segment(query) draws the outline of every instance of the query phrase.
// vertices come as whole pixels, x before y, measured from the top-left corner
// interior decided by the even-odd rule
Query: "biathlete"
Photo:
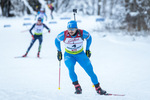
[[[42,33],[44,28],[46,28],[50,34],[50,30],[44,23],[40,22],[42,21],[42,18],[39,17],[37,23],[36,23],[32,26],[30,30],[29,30],[32,37],[32,39],[31,43],[26,52],[22,57],[26,57],[29,51],[33,45],[36,40],[38,39],[39,41],[39,45],[38,50],[37,57],[41,57],[40,56],[41,47],[43,39]],[[32,32],[32,31],[34,28],[34,36]]]
[[[42,7],[39,12],[38,10],[36,17],[35,15],[35,21],[37,17],[38,19],[39,17],[42,18],[42,24],[44,20],[44,16],[45,17],[47,22],[47,16],[44,9]]]
[[[80,94],[82,93],[82,89],[78,81],[78,79],[74,69],[76,63],[77,61],[89,76],[91,79],[92,83],[93,83],[98,94],[103,95],[107,92],[100,87],[100,82],[99,84],[98,79],[96,75],[93,70],[93,67],[89,59],[89,58],[91,55],[90,48],[89,50],[92,41],[92,37],[91,36],[88,32],[84,30],[78,29],[76,21],[69,21],[67,27],[69,29],[62,32],[59,34],[58,35],[55,40],[55,44],[57,48],[58,52],[57,53],[57,57],[60,62],[62,59],[62,55],[60,43],[62,40],[65,44],[65,48],[64,59],[65,64],[67,67],[69,71],[69,75],[72,82],[75,87],[75,94]],[[84,38],[87,41],[86,46],[86,54],[83,50],[83,42]]]
[[[49,8],[51,12],[50,11],[51,19],[53,19],[53,15],[54,7],[52,3],[50,3],[49,5],[48,3],[48,8]]]

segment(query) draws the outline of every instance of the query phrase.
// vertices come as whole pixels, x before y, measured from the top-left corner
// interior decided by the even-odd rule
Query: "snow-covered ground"
[[[95,90],[92,86],[90,79],[81,67],[76,63],[76,72],[78,76],[79,81],[83,91],[81,95],[74,94],[74,88],[68,74],[68,70],[64,64],[62,59],[61,66],[61,88],[62,89],[58,90],[59,65],[56,55],[57,55],[57,50],[54,43],[55,38],[61,31],[66,30],[67,22],[70,20],[60,20],[60,16],[58,15],[55,14],[53,22],[57,21],[57,24],[48,24],[52,20],[49,18],[45,24],[52,29],[50,35],[45,28],[43,35],[43,41],[41,53],[41,59],[37,58],[38,41],[35,42],[29,53],[27,58],[13,58],[17,56],[22,56],[26,51],[30,43],[31,39],[31,35],[27,30],[31,28],[31,26],[23,26],[23,23],[34,23],[34,16],[26,16],[22,18],[0,18],[0,82],[0,100],[144,100],[149,100],[150,98],[150,62],[150,37],[133,37],[135,38],[129,36],[115,35],[117,33],[93,32],[93,28],[97,26],[95,19],[98,17],[85,17],[77,16],[77,20],[83,21],[78,23],[78,27],[85,30],[89,31],[92,36],[93,40],[92,44],[90,49],[92,53],[91,60],[96,74],[101,84],[101,87],[109,93],[124,94],[126,96],[102,96],[97,94]],[[3,25],[11,25],[11,27],[4,28]],[[31,18],[31,20],[24,20],[24,18]],[[64,46],[62,42],[62,49],[64,53]],[[72,19],[74,14],[70,14]],[[105,33],[106,37],[102,37]]]

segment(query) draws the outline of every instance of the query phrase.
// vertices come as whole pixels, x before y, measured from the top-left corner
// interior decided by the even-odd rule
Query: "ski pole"
[[[21,33],[29,31],[29,29],[25,30],[22,30]]]
[[[59,85],[58,89],[60,90],[60,81],[61,69],[61,61],[59,61]]]

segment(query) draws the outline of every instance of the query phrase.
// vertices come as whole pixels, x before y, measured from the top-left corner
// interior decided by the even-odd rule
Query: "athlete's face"
[[[41,24],[41,20],[38,20],[38,24]]]
[[[42,13],[44,13],[44,11],[39,11]]]
[[[68,28],[68,31],[71,36],[72,36],[76,33],[77,29],[78,28]]]

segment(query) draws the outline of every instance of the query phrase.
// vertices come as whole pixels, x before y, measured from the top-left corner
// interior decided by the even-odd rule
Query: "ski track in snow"
[[[68,75],[68,71],[62,60],[61,65],[61,88],[62,89],[58,90],[58,71],[59,67],[58,62],[56,57],[57,51],[54,42],[55,37],[62,31],[66,29],[68,20],[60,20],[58,16],[52,21],[57,21],[57,24],[49,24],[50,18],[46,23],[51,29],[51,34],[47,33],[47,30],[44,30],[43,39],[42,49],[41,54],[41,60],[36,57],[38,45],[38,42],[35,43],[29,53],[28,58],[19,58],[15,59],[14,57],[18,56],[22,56],[25,52],[30,43],[31,39],[30,33],[28,31],[22,32],[22,31],[30,29],[31,26],[23,26],[23,23],[31,22],[33,24],[35,22],[33,16],[27,16],[20,18],[1,18],[0,20],[1,24],[0,41],[1,48],[0,55],[0,100],[143,100],[150,100],[149,92],[150,93],[149,89],[150,79],[149,75],[150,71],[150,47],[149,43],[150,43],[149,37],[145,38],[135,37],[135,41],[132,41],[134,37],[128,36],[117,36],[111,34],[93,32],[93,27],[98,23],[95,23],[95,17],[89,17],[85,18],[80,16],[76,17],[83,22],[78,23],[78,27],[86,30],[90,32],[92,36],[93,41],[91,47],[92,55],[90,59],[93,65],[95,73],[97,75],[103,89],[107,91],[108,93],[125,94],[125,96],[101,96],[97,94],[95,90],[92,86],[90,79],[81,67],[76,63],[76,72],[78,76],[79,81],[83,91],[83,94],[79,95],[74,94],[74,88],[70,80]],[[3,28],[3,24],[11,24],[11,27],[7,28]],[[26,17],[32,18],[28,21],[22,20]],[[62,50],[64,53],[64,46],[62,43]],[[106,34],[106,37],[102,36]]]

